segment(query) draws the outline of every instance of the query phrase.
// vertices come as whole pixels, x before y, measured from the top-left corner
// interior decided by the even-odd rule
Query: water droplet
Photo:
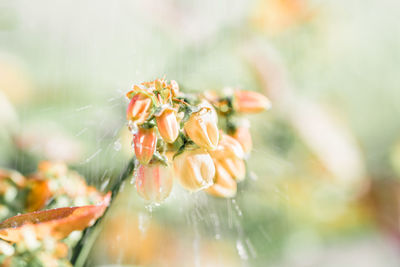
[[[251,171],[250,173],[249,171],[249,178],[254,181],[257,181],[258,179],[258,178],[257,174]]]
[[[113,147],[115,151],[119,151],[122,147],[122,145],[119,139],[116,141],[115,140]]]
[[[243,260],[248,260],[248,255],[246,250],[242,242],[240,241],[242,240],[237,240],[236,245],[236,246],[238,253],[239,257]]]
[[[125,182],[124,180],[121,184],[120,189],[119,187],[119,192],[122,192],[125,186]]]
[[[257,253],[254,246],[253,245],[249,238],[246,238],[245,241],[246,244],[249,252],[250,252],[250,255],[254,258],[258,257],[257,256]]]
[[[242,216],[242,212],[238,205],[237,204],[235,199],[232,199],[232,203],[235,209],[238,216],[240,217]]]
[[[138,216],[138,227],[140,231],[143,235],[147,233],[146,232],[150,224],[151,216],[150,216],[147,214],[143,213],[139,213]]]
[[[109,183],[111,181],[108,179],[106,180],[101,184],[100,189],[102,191],[104,191]]]
[[[130,184],[136,183],[135,182],[137,179],[138,174],[137,173],[139,172],[134,171],[132,177],[130,181]],[[142,182],[141,180],[138,181],[139,185],[139,187],[142,183]]]

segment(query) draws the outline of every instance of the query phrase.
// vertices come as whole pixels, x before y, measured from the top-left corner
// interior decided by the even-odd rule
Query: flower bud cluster
[[[164,79],[157,80],[136,85],[126,95],[129,100],[127,111],[128,126],[133,136],[132,146],[137,160],[140,164],[135,174],[137,178],[136,187],[140,196],[151,202],[161,202],[168,196],[172,188],[174,179],[178,180],[182,187],[192,192],[203,190],[213,195],[221,197],[234,197],[237,190],[237,183],[245,178],[246,170],[244,160],[251,150],[252,142],[248,125],[236,122],[236,118],[242,114],[260,112],[270,107],[270,102],[266,97],[256,92],[242,91],[237,90],[221,96],[211,90],[201,94],[189,94],[181,92],[176,81],[169,82]]]

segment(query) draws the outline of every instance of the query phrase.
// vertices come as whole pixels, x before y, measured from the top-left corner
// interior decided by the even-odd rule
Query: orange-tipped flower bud
[[[127,120],[133,121],[134,122],[139,125],[144,123],[148,117],[150,113],[150,110],[152,105],[152,101],[150,97],[142,93],[136,93],[138,94],[134,95],[129,104],[127,110]]]
[[[189,137],[199,146],[208,150],[216,150],[219,138],[219,133],[218,129],[217,124],[213,118],[211,110],[208,108],[202,108],[201,110],[192,114],[187,122],[185,123],[184,128]]]
[[[146,129],[144,128],[139,128],[137,133],[135,134],[134,135],[133,141],[135,153],[136,157],[141,164],[148,164],[152,158],[156,148],[157,138],[155,130],[155,128]]]
[[[140,165],[137,171],[136,187],[138,192],[140,196],[149,201],[159,203],[168,197],[171,191],[173,183],[173,178],[172,171],[171,167],[158,164],[152,164],[150,165]]]
[[[177,139],[179,132],[179,126],[176,115],[176,111],[172,109],[168,108],[167,107],[160,115],[156,117],[156,120],[159,132],[164,141],[168,143],[172,143]]]
[[[234,107],[238,112],[247,113],[257,113],[271,108],[271,103],[269,99],[263,95],[259,93],[251,91],[235,91],[234,94]]]
[[[236,182],[229,173],[222,165],[217,162],[216,162],[215,166],[216,170],[216,174],[214,180],[214,184],[210,187],[206,189],[207,193],[219,197],[223,197],[228,198],[233,197],[236,195],[237,189],[237,184]]]
[[[215,167],[212,159],[210,155],[203,149],[197,149],[193,150],[188,150],[177,156],[174,160],[174,166],[175,174],[182,186],[188,190],[193,191],[198,191],[207,188],[213,184],[213,179],[215,175]]]
[[[249,154],[252,148],[252,139],[249,127],[245,126],[239,126],[236,130],[232,136],[235,139],[240,143],[242,147],[245,154]]]

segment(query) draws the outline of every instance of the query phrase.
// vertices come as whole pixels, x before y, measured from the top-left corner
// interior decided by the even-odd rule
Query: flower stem
[[[100,226],[101,221],[104,219],[106,214],[110,208],[113,201],[119,193],[121,186],[127,178],[131,176],[135,168],[135,156],[129,162],[122,173],[120,174],[110,190],[112,192],[110,204],[102,216],[98,219],[94,225],[84,230],[81,238],[76,245],[73,250],[71,259],[71,263],[76,267],[84,267],[92,247],[100,232],[101,227]]]

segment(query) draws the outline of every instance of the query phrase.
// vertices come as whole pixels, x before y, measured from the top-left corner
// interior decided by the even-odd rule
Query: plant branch
[[[127,178],[131,176],[135,168],[135,156],[129,162],[122,173],[120,174],[110,190],[112,192],[110,204],[102,216],[98,219],[94,225],[84,230],[81,238],[76,245],[73,250],[71,259],[71,263],[76,267],[83,267],[85,264],[88,256],[92,247],[100,232],[99,230],[101,229],[100,224],[105,217],[107,213],[110,208],[113,201],[119,193],[121,186]]]

